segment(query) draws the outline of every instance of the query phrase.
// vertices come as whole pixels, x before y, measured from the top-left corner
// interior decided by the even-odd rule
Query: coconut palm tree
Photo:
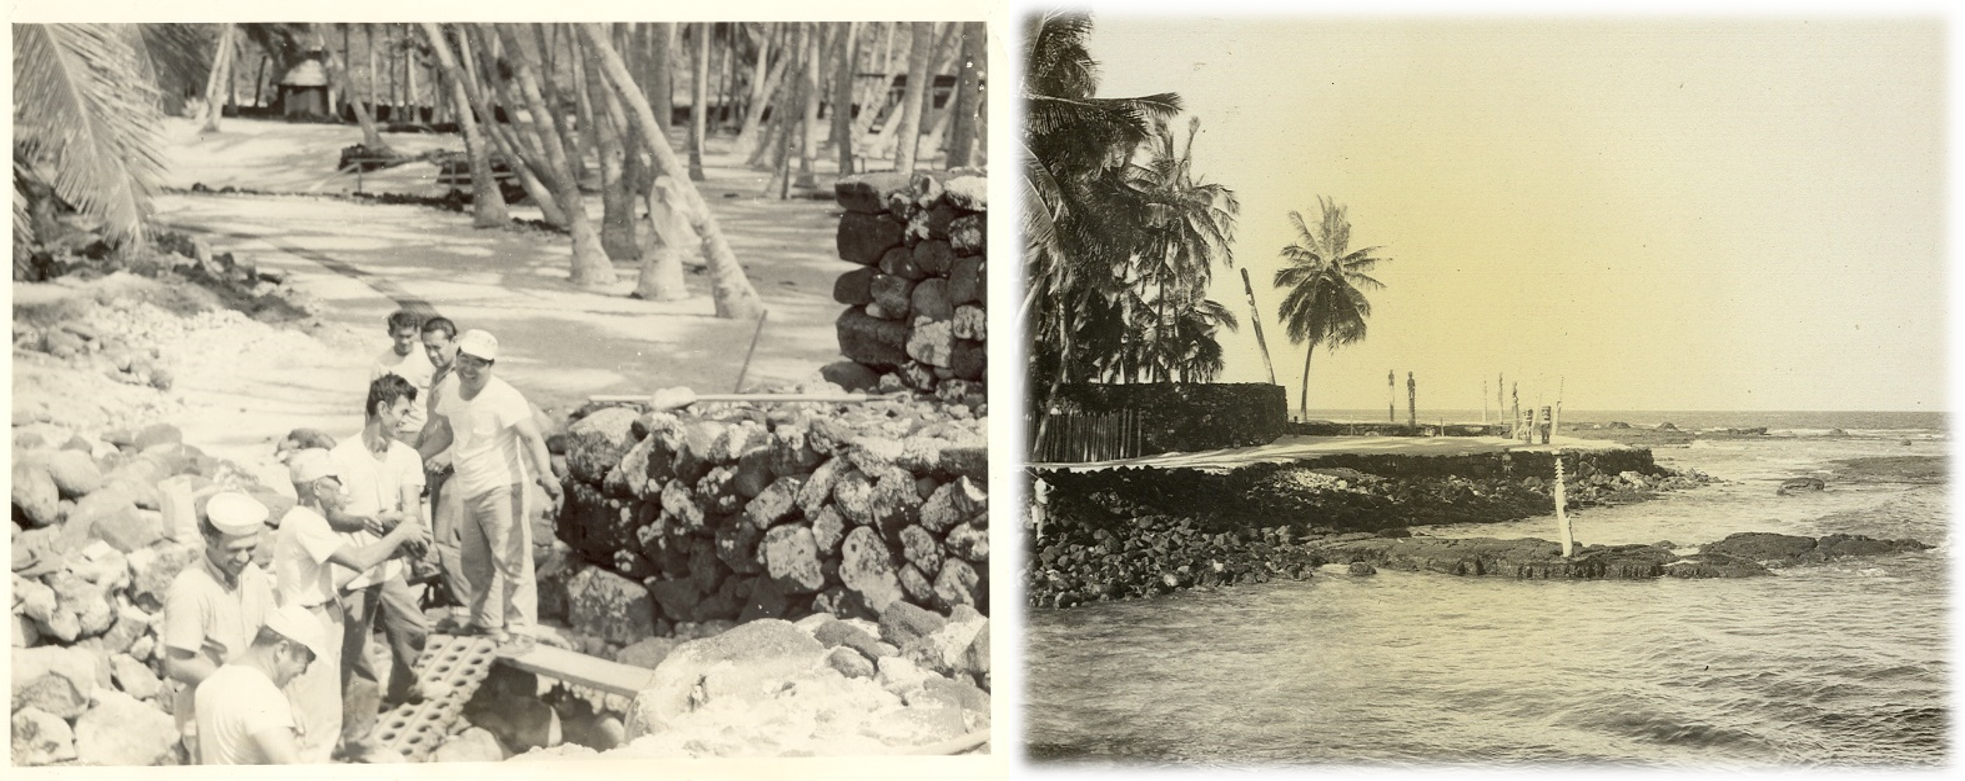
[[[141,33],[132,26],[104,24],[15,24],[13,30],[15,169],[14,228],[17,273],[22,250],[36,245],[36,227],[47,228],[51,222],[34,217],[51,212],[50,194],[73,207],[82,217],[100,223],[104,238],[128,255],[140,255],[147,247],[146,222],[151,210],[150,197],[161,188],[164,167],[158,130],[161,122],[158,93],[140,49]]]
[[[1141,285],[1152,288],[1155,301],[1154,327],[1149,334],[1168,358],[1185,353],[1186,348],[1169,329],[1206,294],[1215,262],[1232,267],[1231,244],[1239,203],[1233,191],[1221,185],[1205,182],[1193,174],[1192,147],[1201,121],[1192,118],[1185,143],[1178,143],[1172,130],[1162,123],[1149,143],[1150,156],[1144,164],[1143,180],[1148,192],[1152,225],[1141,258]],[[1174,360],[1155,361],[1162,370],[1158,378],[1165,382]]]
[[[1075,325],[1080,316],[1110,304],[1123,286],[1123,273],[1149,224],[1146,193],[1139,168],[1128,163],[1136,149],[1152,135],[1154,124],[1178,112],[1180,99],[1171,92],[1135,98],[1097,98],[1097,67],[1084,43],[1092,28],[1088,15],[1053,13],[1033,17],[1024,39],[1025,165],[1023,220],[1027,293],[1020,314],[1032,339],[1033,379],[1048,378],[1048,389],[1032,388],[1040,408],[1066,378],[1086,379],[1097,374],[1096,363],[1082,359],[1076,337],[1085,336]]]
[[[1288,215],[1298,234],[1297,240],[1280,251],[1288,265],[1275,273],[1272,284],[1287,291],[1281,305],[1281,315],[1291,344],[1307,344],[1300,412],[1307,417],[1307,393],[1311,358],[1317,344],[1324,344],[1328,350],[1354,343],[1365,338],[1371,307],[1363,292],[1381,290],[1384,284],[1369,275],[1378,263],[1391,260],[1373,255],[1381,247],[1349,248],[1351,226],[1346,215],[1346,208],[1323,196],[1318,197],[1323,219],[1313,230],[1298,211]]]

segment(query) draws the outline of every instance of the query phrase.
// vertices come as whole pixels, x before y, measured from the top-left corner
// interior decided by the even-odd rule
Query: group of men
[[[202,764],[326,763],[339,756],[358,759],[374,750],[357,735],[344,736],[344,695],[359,678],[378,683],[366,645],[378,617],[393,657],[384,704],[416,701],[414,665],[431,630],[414,586],[426,562],[465,611],[438,622],[437,632],[489,636],[502,656],[520,656],[532,650],[537,613],[531,550],[532,484],[555,502],[561,496],[535,410],[517,390],[492,374],[500,349],[494,336],[482,330],[459,331],[449,319],[398,311],[386,320],[392,343],[371,370],[361,432],[340,442],[312,430],[296,430],[281,446],[297,504],[276,521],[262,503],[240,492],[210,495],[197,518],[206,554],[177,575],[166,597],[163,633],[167,676],[178,685],[172,706],[189,760]],[[270,573],[253,562],[264,536],[271,539]]]

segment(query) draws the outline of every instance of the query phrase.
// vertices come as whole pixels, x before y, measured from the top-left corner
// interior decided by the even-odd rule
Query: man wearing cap
[[[298,504],[283,517],[275,542],[274,565],[280,606],[300,606],[317,616],[331,637],[342,638],[345,617],[331,563],[359,573],[370,569],[390,557],[402,544],[421,538],[422,526],[417,519],[405,519],[376,542],[357,547],[331,529],[324,514],[339,511],[345,504],[342,485],[327,451],[307,448],[289,456],[290,478],[296,488]],[[338,740],[342,721],[339,646],[338,642],[319,655],[321,663],[313,665],[287,687],[295,702],[301,735],[300,748],[303,762],[328,763]]]
[[[370,381],[387,374],[394,374],[410,381],[411,385],[418,389],[424,401],[428,399],[436,368],[427,352],[419,342],[423,324],[421,316],[407,310],[398,310],[388,317],[385,325],[393,343],[381,353],[371,367]],[[390,434],[412,444],[422,431],[426,415],[426,408],[424,402],[418,402]]]
[[[275,605],[274,582],[252,560],[269,512],[261,503],[242,493],[222,492],[209,497],[198,525],[205,544],[204,556],[177,574],[165,596],[161,643],[164,648],[166,677],[177,683],[172,712],[189,757],[198,757],[194,690],[220,667],[244,651]]]
[[[406,378],[385,373],[369,383],[364,430],[328,451],[347,492],[343,514],[367,520],[369,529],[341,535],[349,543],[358,547],[372,543],[404,519],[423,520],[421,494],[425,480],[422,462],[414,449],[391,436],[416,402],[417,390]],[[429,626],[404,575],[405,565],[399,558],[391,558],[376,568],[360,573],[342,571],[336,577],[352,577],[342,588],[347,616],[341,659],[342,685],[345,691],[357,673],[372,682],[381,680],[366,653],[367,641],[378,614],[393,655],[385,701],[393,705],[409,699],[414,678],[413,667],[424,646]]]
[[[521,655],[531,650],[537,611],[526,489],[535,482],[556,502],[562,490],[552,472],[550,458],[530,405],[518,391],[491,373],[498,354],[498,342],[490,333],[471,329],[457,339],[455,393],[443,392],[431,414],[433,428],[418,448],[426,460],[435,453],[451,447],[455,474],[446,490],[459,492],[464,508],[461,546],[466,574],[475,588],[470,603],[475,628],[500,643],[500,654]]]
[[[199,734],[205,736],[196,755],[199,765],[294,764],[306,761],[300,751],[294,709],[282,689],[313,666],[332,645],[317,616],[300,606],[286,606],[270,614],[264,626],[258,628],[249,647],[235,659],[217,669],[199,686],[195,698]]]

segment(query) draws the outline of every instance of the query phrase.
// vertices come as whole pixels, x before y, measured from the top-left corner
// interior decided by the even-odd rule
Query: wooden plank
[[[622,664],[538,643],[532,651],[517,657],[498,657],[497,662],[535,674],[632,698],[652,683],[654,670]]]

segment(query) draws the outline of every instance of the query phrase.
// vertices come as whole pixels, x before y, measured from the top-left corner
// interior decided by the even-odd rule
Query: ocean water
[[[1578,539],[1586,543],[1671,542],[1688,547],[1741,531],[1910,537],[1938,546],[1927,552],[1785,568],[1772,577],[1735,580],[1624,582],[1518,582],[1387,571],[1366,579],[1320,573],[1313,579],[1027,613],[1025,737],[1031,761],[1200,765],[1508,766],[1565,763],[1674,769],[1934,766],[1948,760],[1947,503],[1941,466],[1946,447],[1942,416],[1729,413],[1722,423],[1670,417],[1680,428],[1770,426],[1788,435],[1653,449],[1661,464],[1704,471],[1728,482],[1640,504],[1572,513]],[[1435,536],[1554,536],[1553,516],[1501,524],[1430,527]],[[1828,477],[1829,491],[1783,498],[1773,491],[1782,479],[1801,475]],[[1884,458],[1856,471],[1839,461]],[[1639,413],[1625,413],[1627,423],[1654,425]]]

